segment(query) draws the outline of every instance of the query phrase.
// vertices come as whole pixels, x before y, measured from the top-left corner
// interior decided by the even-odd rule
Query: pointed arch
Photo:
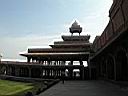
[[[114,80],[115,78],[115,59],[113,55],[112,54],[108,54],[107,57],[107,62],[106,60],[107,68],[107,75],[108,79]]]
[[[126,50],[124,49],[126,48],[121,47],[120,46],[116,52],[116,56],[115,54],[116,58],[116,80],[119,80],[124,81],[128,80],[128,70],[127,72],[128,67],[127,54]]]

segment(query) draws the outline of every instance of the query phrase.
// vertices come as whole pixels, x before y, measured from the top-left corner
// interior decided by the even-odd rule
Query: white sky
[[[101,34],[105,28],[109,20],[108,16],[110,7],[112,3],[112,0],[54,0],[54,2],[50,0],[20,0],[1,0],[0,3],[0,35],[0,52],[3,56],[3,59],[25,59],[24,57],[20,56],[19,57],[19,52],[26,51],[28,47],[36,46],[40,47],[41,46],[47,46],[52,43],[56,40],[60,40],[62,34],[69,34],[69,28],[74,20],[77,20],[79,23],[83,28],[83,33],[81,34],[87,34],[91,35],[90,43],[91,42],[93,42],[95,36]]]

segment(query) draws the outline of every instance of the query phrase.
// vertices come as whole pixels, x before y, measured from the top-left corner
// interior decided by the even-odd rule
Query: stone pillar
[[[0,66],[0,75],[4,75],[2,73],[2,66]]]
[[[11,71],[11,66],[6,66],[7,70],[7,75],[11,75],[9,76],[13,75],[11,73],[12,69]]]
[[[50,69],[48,69],[48,79],[50,76]]]
[[[65,70],[63,68],[61,71],[61,79],[64,80],[65,78]]]
[[[6,75],[9,75],[9,66],[6,66]]]
[[[43,72],[44,72],[43,68],[41,68],[41,78],[43,78]]]
[[[79,61],[81,66],[82,64],[83,66],[83,61]]]
[[[89,74],[89,79],[91,79],[91,63],[90,59],[86,62],[88,62]]]
[[[29,73],[29,77],[31,77],[31,67],[29,65],[28,69]]]
[[[59,68],[57,72],[58,76],[59,78]]]
[[[56,65],[58,65],[58,61],[56,61]]]
[[[50,75],[51,69],[48,69],[48,74],[49,72],[48,76],[50,77]]]
[[[32,63],[34,63],[34,59],[32,57]]]
[[[59,70],[59,76],[61,76],[61,70]]]
[[[84,68],[83,66],[80,70],[80,76],[83,81],[84,79]]]
[[[56,79],[56,69],[54,69],[54,75]]]
[[[45,69],[45,77],[47,77],[47,69]]]
[[[56,76],[58,79],[58,68],[56,71]]]
[[[56,65],[56,61],[54,61],[54,67]]]
[[[15,66],[15,76],[19,77],[20,70],[19,66]]]
[[[61,65],[61,61],[59,61],[59,67]]]
[[[52,70],[52,78],[54,76],[53,74],[54,72],[52,68]]]
[[[44,64],[44,61],[42,59],[41,63]]]
[[[46,77],[46,69],[43,69],[44,73],[44,75],[42,76]]]
[[[30,57],[27,57],[27,62],[30,63],[31,59]]]
[[[66,62],[65,61],[61,61],[61,65],[63,65],[64,66]]]
[[[69,61],[71,62],[71,65],[73,65],[73,61]]]
[[[88,63],[89,73],[89,79],[96,79],[96,78],[99,73],[97,73],[96,68],[96,66],[94,66],[100,64],[101,60],[100,62],[96,60],[94,63],[94,61],[90,61],[89,59]],[[101,67],[100,66],[100,68],[101,68]],[[99,69],[98,68],[98,70],[99,70]],[[101,72],[100,71],[100,73],[101,73]]]
[[[57,79],[59,76],[59,70],[57,68]]]
[[[44,65],[46,65],[46,61],[44,61]]]
[[[40,65],[41,61],[39,58],[39,63]]]
[[[69,68],[69,78],[72,79],[73,77],[73,69],[71,68]],[[70,65],[73,65],[73,61],[70,61]]]
[[[59,78],[60,76],[60,68],[59,70]]]
[[[50,77],[52,77],[52,68],[50,71]]]

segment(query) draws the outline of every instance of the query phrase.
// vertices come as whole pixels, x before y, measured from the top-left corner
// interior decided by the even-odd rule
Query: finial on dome
[[[79,33],[79,36],[82,31],[82,27],[80,27],[80,24],[79,26],[76,20],[75,21],[69,29],[70,32],[73,36],[73,33]]]
[[[75,19],[75,22],[71,25],[74,26],[78,26],[78,24]]]

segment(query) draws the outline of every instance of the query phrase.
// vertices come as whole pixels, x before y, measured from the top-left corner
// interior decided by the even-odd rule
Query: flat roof
[[[72,35],[74,36],[70,35],[72,36],[68,35],[62,35],[62,39],[65,41],[88,41],[90,39],[90,35],[82,35],[78,36]]]
[[[89,52],[70,52],[66,53],[22,53],[19,55],[26,56],[30,56],[28,55],[32,56],[36,55],[40,56],[38,55],[42,56],[47,55],[45,56],[50,55],[76,55],[85,54],[89,54]]]
[[[75,43],[76,42],[68,43],[64,42],[62,43],[61,41],[60,43],[52,45],[48,45],[51,46],[53,48],[62,48],[60,47],[64,48],[62,47],[71,48],[71,47],[76,48],[80,47],[82,48],[85,47],[83,48],[88,47],[89,47],[93,44],[92,43],[86,42],[87,43],[83,42],[81,42],[77,43],[79,42]]]
[[[85,60],[85,62],[88,58],[90,53],[88,52],[69,52],[65,53],[29,53],[19,54],[26,57],[37,58],[39,58],[43,60],[64,60],[68,61],[73,60],[79,61],[80,60]]]
[[[90,49],[85,48],[82,47],[82,48],[76,48],[76,47],[75,48],[63,48],[63,47],[60,47],[60,48],[48,48],[47,49],[45,48],[45,49],[43,48],[42,49],[40,48],[40,49],[37,48],[37,49],[36,48],[33,48],[33,49],[28,49],[28,53],[65,53],[65,52],[85,52]],[[53,46],[53,47],[57,47],[57,46]],[[59,46],[58,47],[59,47]]]

